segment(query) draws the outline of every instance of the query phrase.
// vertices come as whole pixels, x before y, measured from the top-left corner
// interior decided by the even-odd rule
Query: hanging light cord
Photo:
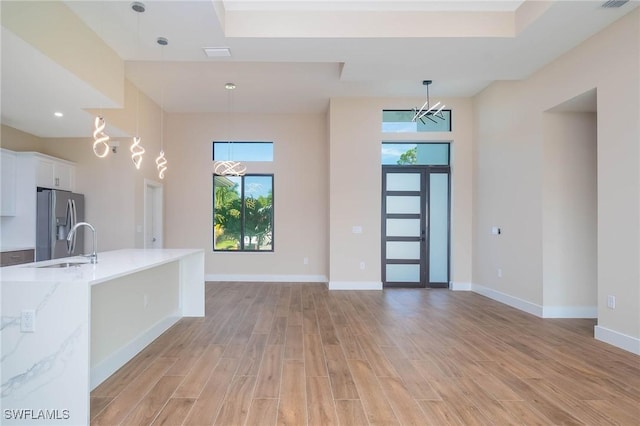
[[[167,169],[167,162],[163,148],[163,141],[164,127],[163,123],[164,111],[164,83],[162,83],[161,92],[160,125],[160,151],[158,156],[155,161],[157,166],[158,174],[160,179],[164,179],[165,173]],[[168,44],[167,40],[163,38],[159,38],[158,43],[161,47],[161,62],[163,62],[164,56],[164,46]]]
[[[136,85],[136,136],[134,136],[133,141],[130,147],[131,157],[135,167],[139,170],[141,166],[142,161],[145,150],[141,144],[141,139],[139,131],[139,89]],[[137,48],[139,51],[140,37],[140,14],[144,11],[144,7],[140,10],[133,9],[137,11]]]
[[[106,124],[104,117],[102,115],[102,100],[100,103],[100,114],[95,118],[94,123],[93,140],[94,138],[93,146],[93,150],[96,156],[100,158],[106,157],[109,152],[110,148],[108,143],[109,137],[104,131]]]
[[[245,174],[247,169],[245,165],[238,161],[233,160],[233,143],[229,137],[227,141],[228,147],[228,160],[219,160],[214,163],[214,174],[222,176],[241,176]],[[231,92],[237,87],[234,83],[226,83],[224,88],[228,90],[227,98],[228,110],[228,116],[226,121],[231,128],[231,132],[233,132],[233,123],[232,119],[233,103],[233,97]]]

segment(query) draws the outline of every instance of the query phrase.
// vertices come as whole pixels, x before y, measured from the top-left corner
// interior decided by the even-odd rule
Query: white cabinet
[[[16,156],[13,152],[5,150],[0,150],[0,164],[1,178],[0,197],[0,216],[15,216],[16,212]]]
[[[64,160],[54,159],[56,158],[37,155],[36,176],[36,185],[41,187],[64,190],[73,191],[75,186],[75,166],[71,163]]]
[[[2,150],[2,180],[1,184],[2,216],[0,223],[0,246],[6,248],[28,248],[36,246],[36,227],[37,195],[36,190],[37,186],[70,191],[75,191],[75,163],[65,160],[34,152],[17,152]],[[5,216],[5,210],[14,212],[10,215]],[[11,169],[15,172],[12,178]],[[13,178],[13,184],[9,183]]]

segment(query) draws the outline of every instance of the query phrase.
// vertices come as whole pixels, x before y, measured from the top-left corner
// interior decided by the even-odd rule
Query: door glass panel
[[[387,214],[420,214],[420,196],[386,196],[387,210]]]
[[[386,253],[387,259],[403,259],[420,260],[420,241],[388,241],[386,244]]]
[[[386,235],[390,237],[420,237],[420,219],[386,219]]]
[[[442,173],[432,173],[430,176],[429,231],[429,282],[448,282],[448,216],[449,194],[449,175]]]
[[[386,280],[389,282],[420,282],[420,264],[386,264]]]
[[[420,185],[421,179],[420,173],[387,173],[387,180],[386,191],[420,191]]]

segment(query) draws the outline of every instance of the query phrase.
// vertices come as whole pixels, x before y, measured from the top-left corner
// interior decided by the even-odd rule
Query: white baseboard
[[[594,319],[598,317],[598,310],[597,306],[543,306],[543,318],[583,318]]]
[[[597,307],[593,307],[541,306],[476,284],[472,284],[472,291],[536,316],[543,318],[597,318]],[[599,326],[595,326],[594,331],[594,335],[595,339],[635,354],[640,356],[640,339],[630,336]]]
[[[473,289],[473,285],[472,283],[464,282],[450,282],[449,289],[453,291],[472,291]]]
[[[178,321],[181,317],[178,312],[173,314],[157,323],[145,332],[138,336],[92,368],[90,372],[90,389],[92,390],[100,384],[130,360],[143,349]]]
[[[356,281],[330,281],[328,285],[328,290],[383,290],[382,282]]]
[[[542,317],[543,313],[543,307],[541,306],[516,297],[492,289],[476,284],[472,284],[472,290],[477,293],[515,308],[539,317]]]
[[[207,274],[205,277],[205,281],[210,282],[222,282],[226,281],[237,282],[285,282],[289,283],[294,282],[311,282],[318,283],[316,282],[326,283],[328,280],[326,276],[322,275],[276,275],[244,274]]]
[[[594,328],[594,337],[598,340],[635,354],[640,356],[640,339],[630,336],[596,325]]]

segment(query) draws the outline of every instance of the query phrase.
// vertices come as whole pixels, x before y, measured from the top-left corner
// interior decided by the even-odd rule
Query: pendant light
[[[136,87],[136,134],[130,147],[131,157],[135,167],[139,170],[142,162],[142,157],[145,151],[141,144],[141,139],[139,135],[139,88]],[[136,42],[137,50],[139,50],[140,28],[140,14],[145,11],[145,5],[140,2],[134,2],[131,6],[132,10],[137,13],[137,40]]]
[[[163,136],[164,132],[163,128],[164,106],[164,83],[161,89],[161,97],[160,120],[160,152],[158,156],[155,161],[157,166],[158,174],[160,179],[164,179],[165,173],[167,169],[167,162],[163,148]],[[157,42],[161,47],[161,62],[163,62],[164,56],[164,46],[168,45],[168,40],[163,37],[158,37]]]
[[[427,118],[429,120],[433,122],[437,122],[434,118],[445,120],[445,118],[441,111],[445,108],[445,105],[438,102],[433,105],[430,104],[429,91],[429,86],[433,82],[430,80],[424,80],[422,85],[426,86],[426,100],[420,109],[414,108],[414,115],[412,121],[420,120],[425,125],[423,118]]]
[[[93,150],[95,155],[100,158],[103,158],[107,156],[110,150],[109,141],[109,137],[104,131],[106,125],[106,121],[101,114],[97,116],[94,121],[93,142]]]
[[[106,126],[106,122],[102,116],[96,116],[94,123],[94,129],[93,136],[94,140],[93,145],[93,150],[96,156],[100,158],[104,158],[109,152],[110,148],[108,142],[110,137],[103,132]]]
[[[243,176],[246,172],[246,166],[240,162],[232,160],[233,152],[233,142],[229,141],[228,143],[229,147],[229,154],[227,160],[219,160],[214,162],[214,174],[221,176]],[[231,113],[233,109],[233,104],[232,91],[236,89],[236,85],[233,83],[226,83],[224,87],[227,91],[228,97],[227,101],[229,114],[228,121],[231,121]]]

